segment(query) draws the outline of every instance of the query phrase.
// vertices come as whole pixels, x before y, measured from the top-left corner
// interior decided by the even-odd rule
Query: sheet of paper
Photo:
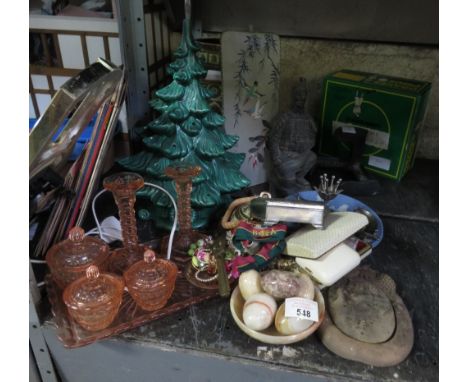
[[[371,166],[388,171],[390,168],[391,164],[391,160],[384,158],[376,156],[371,156],[373,155],[369,156],[368,164]]]
[[[285,299],[285,317],[292,317],[299,318],[312,321],[317,322],[319,318],[318,306],[317,302],[312,300],[298,297]]]

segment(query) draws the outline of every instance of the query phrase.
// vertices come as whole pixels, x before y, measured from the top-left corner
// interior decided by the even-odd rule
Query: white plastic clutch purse
[[[325,218],[325,229],[319,230],[310,225],[298,230],[286,239],[286,248],[284,254],[292,256],[313,259],[318,258],[357,232],[368,224],[368,219],[362,214],[354,212],[331,212]]]
[[[318,230],[310,226],[304,227],[288,237],[286,240],[286,247],[285,254],[295,257],[296,263],[308,273],[322,287],[330,286],[353,269],[358,266],[363,258],[370,254],[371,250],[370,246],[365,247],[359,251],[353,248],[348,239],[363,228],[368,224],[368,220],[365,215],[354,212],[331,212],[326,218],[326,228],[322,230]]]

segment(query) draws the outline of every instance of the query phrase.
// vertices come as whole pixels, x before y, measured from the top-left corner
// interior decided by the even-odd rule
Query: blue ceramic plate
[[[377,227],[376,234],[377,238],[371,243],[372,247],[375,248],[379,245],[383,238],[384,233],[384,229],[382,221],[375,211],[369,207],[365,204],[351,197],[341,194],[339,194],[332,200],[327,204],[329,209],[332,211],[353,211],[359,208],[365,209],[371,212],[376,219],[377,223]],[[293,200],[317,201],[321,201],[321,200],[316,191],[304,191],[289,196],[288,199]]]

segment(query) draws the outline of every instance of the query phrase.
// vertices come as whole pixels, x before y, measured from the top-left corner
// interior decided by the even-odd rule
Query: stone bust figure
[[[279,196],[284,196],[310,188],[309,182],[305,180],[305,176],[315,165],[317,161],[317,155],[311,150],[315,145],[317,128],[311,116],[305,111],[305,107],[307,96],[307,84],[305,78],[300,78],[298,83],[293,90],[293,100],[291,110],[279,114],[272,120],[271,124],[264,122],[268,129],[266,140],[266,144],[270,158],[270,164],[271,168],[269,172],[271,191]]]

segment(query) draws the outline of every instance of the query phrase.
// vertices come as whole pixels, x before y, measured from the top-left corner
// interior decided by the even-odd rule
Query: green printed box
[[[423,123],[431,86],[429,82],[418,81],[348,70],[340,70],[325,77],[323,85],[322,104],[320,125],[319,154],[338,157],[345,160],[350,154],[350,148],[344,143],[338,140],[334,134],[336,128],[341,128],[343,132],[352,134],[357,129],[363,129],[367,130],[364,155],[361,162],[365,169],[399,181],[413,165],[419,133]]]

